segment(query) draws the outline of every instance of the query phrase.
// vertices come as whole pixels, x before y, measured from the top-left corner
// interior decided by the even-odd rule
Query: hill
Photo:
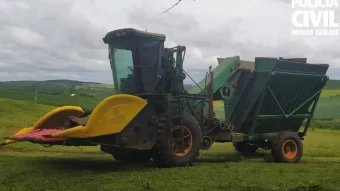
[[[76,94],[73,97],[70,92],[36,92],[33,90],[14,89],[10,89],[0,88],[0,97],[9,99],[27,101],[33,103],[48,105],[55,106],[74,105],[78,105],[82,107],[87,110],[93,108],[103,99],[109,96],[113,93],[110,89],[106,90],[98,89],[100,90],[86,91],[83,92],[80,90],[72,92]]]
[[[326,85],[325,89],[340,89],[340,80],[329,80]]]
[[[0,106],[1,104],[0,111],[0,136],[6,136],[13,133],[23,127],[30,126],[38,119],[49,111],[56,107],[39,104],[35,104],[30,102],[0,98]],[[1,139],[4,137],[0,137]]]
[[[0,144],[5,139],[2,139],[13,134],[19,130],[25,127],[30,127],[36,122],[43,116],[50,111],[56,107],[41,104],[37,104],[30,102],[25,101],[0,98],[0,134]],[[61,150],[65,152],[81,152],[82,147],[69,147],[57,146],[50,148],[46,148],[38,144],[34,144],[27,142],[18,143],[9,145],[4,148],[0,147],[0,151],[8,150],[12,150],[28,152],[30,150],[53,152]],[[87,147],[87,151],[93,153],[99,153],[98,148],[96,147]]]
[[[42,91],[71,91],[78,87],[93,85],[93,84],[100,85],[100,83],[92,82],[86,82],[70,80],[47,80],[45,81],[12,81],[0,82],[0,87],[3,88],[25,89],[36,89]]]
[[[108,96],[113,94],[114,90],[113,85],[97,83],[93,82],[87,82],[67,80],[49,80],[45,81],[14,81],[0,82],[0,97],[4,98],[27,101],[42,104],[55,106],[72,105],[79,105],[87,109],[91,109],[96,105],[103,99]],[[72,96],[73,93],[76,96]]]
[[[40,104],[56,106],[71,105],[78,105],[87,110],[91,110],[93,108],[103,99],[115,93],[113,85],[91,82],[87,82],[67,80],[49,80],[45,81],[20,81],[0,82],[0,98],[5,98],[17,100],[21,100]],[[340,118],[340,95],[340,80],[330,80],[327,84],[324,91],[322,93],[322,98],[319,102],[315,113],[317,118],[329,119]],[[223,104],[219,104],[214,108],[217,114],[222,117],[224,112],[223,108]],[[184,86],[187,88],[192,86],[188,84]],[[71,94],[75,94],[75,96],[71,96]]]
[[[106,84],[95,82],[89,82],[70,80],[65,79],[61,79],[60,80],[56,80],[34,81],[10,81],[0,82],[0,88],[23,89],[34,90],[36,89],[40,91],[49,91],[53,92],[64,91],[73,91],[76,89],[102,88],[105,88],[114,89],[114,88],[113,84]],[[329,80],[326,85],[325,89],[340,89],[340,80]],[[191,87],[196,85],[192,84],[184,84],[185,88]]]
[[[339,118],[340,118],[340,91],[338,95],[327,97],[323,97],[320,99],[315,111],[315,114],[316,118],[330,119]],[[327,90],[323,90],[326,91],[327,93]]]

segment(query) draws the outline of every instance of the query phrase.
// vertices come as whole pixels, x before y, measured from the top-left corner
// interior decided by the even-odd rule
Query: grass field
[[[51,81],[40,81],[36,82],[28,81],[22,81],[6,83],[0,83],[0,98],[4,98],[27,101],[30,102],[35,102],[35,96],[37,95],[37,103],[41,104],[54,106],[73,105],[78,105],[87,110],[91,110],[103,99],[113,94],[114,93],[114,89],[113,85],[84,82],[71,81],[65,80],[53,80]],[[327,119],[340,118],[340,80],[331,80],[322,92],[321,97],[315,112],[315,118],[320,119]],[[217,115],[223,117],[224,110],[223,109],[223,102],[217,102],[214,104]],[[36,86],[40,88],[37,94],[35,93],[35,88]],[[72,92],[76,94],[76,96],[71,96]]]
[[[11,89],[0,88],[0,97],[9,99],[27,101],[33,103],[35,102],[35,96],[37,96],[37,103],[40,104],[55,106],[72,105],[78,105],[86,109],[91,109],[95,107],[100,101],[109,96],[112,95],[112,90],[106,89],[101,88],[96,91],[91,93],[87,93],[87,95],[85,95],[80,92],[75,92],[76,96],[71,96],[71,93],[63,93],[57,94],[38,92],[36,95],[34,90]]]
[[[271,162],[270,152],[261,150],[253,157],[242,157],[234,150],[231,144],[215,144],[209,151],[202,151],[197,161],[192,166],[180,168],[159,169],[150,164],[138,164],[120,163],[116,161],[109,155],[100,152],[99,147],[65,147],[59,146],[48,148],[39,145],[28,143],[21,143],[9,145],[0,149],[0,191],[17,190],[120,190],[128,191],[143,190],[245,190],[253,191],[261,190],[289,190],[293,191],[302,190],[311,190],[315,191],[328,190],[340,190],[339,174],[340,170],[340,129],[340,95],[340,88],[338,83],[332,83],[330,87],[323,91],[316,112],[316,117],[323,120],[316,119],[313,123],[315,130],[310,130],[304,142],[304,154],[302,160],[299,164],[276,164]],[[89,90],[91,96],[81,94],[77,97],[72,97],[67,94],[56,95],[44,93],[38,93],[38,104],[34,104],[34,91],[23,90],[0,87],[0,137],[5,137],[26,126],[30,126],[48,111],[59,105],[81,105],[88,108],[93,107],[102,99],[110,94],[109,86],[98,84],[87,84],[86,89],[75,82],[71,83],[79,94],[84,90]],[[215,111],[223,114],[223,103],[215,102]],[[59,87],[70,87],[62,83]]]
[[[332,89],[328,90],[330,89],[325,89],[321,94],[321,98],[328,98],[334,96],[340,95],[340,89]]]
[[[259,151],[257,156],[244,158],[234,151],[230,144],[215,144],[211,150],[202,152],[196,163],[188,167],[165,169],[159,169],[149,164],[132,164],[115,162],[110,155],[100,153],[93,148],[81,150],[75,147],[67,150],[63,153],[57,153],[29,150],[18,152],[10,152],[4,149],[0,154],[0,190],[110,190],[226,190],[247,190],[251,191],[264,190],[335,190],[340,187],[338,176],[340,169],[340,152],[339,148],[340,142],[340,131],[318,130],[310,132],[304,143],[304,155],[300,164],[276,164],[270,162],[270,156],[268,151]],[[55,151],[64,151],[61,146]]]
[[[48,148],[38,145],[27,143],[12,144],[0,149],[0,190],[85,190],[124,190],[128,191],[143,190],[245,190],[253,191],[264,190],[335,190],[340,187],[338,175],[340,171],[340,131],[336,130],[315,128],[315,131],[310,131],[304,141],[304,154],[302,160],[299,164],[276,164],[271,162],[270,152],[261,150],[253,157],[242,157],[234,150],[231,144],[215,144],[209,151],[202,151],[197,161],[191,166],[181,168],[159,169],[150,164],[138,164],[120,163],[116,161],[109,155],[100,152],[98,147],[64,147],[60,146]],[[0,136],[4,137],[9,135],[21,128],[31,124],[53,107],[21,101],[6,99],[0,99],[1,110],[0,121]],[[19,114],[20,118],[16,119]]]

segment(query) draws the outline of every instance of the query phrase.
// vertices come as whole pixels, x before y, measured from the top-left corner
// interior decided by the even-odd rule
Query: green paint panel
[[[255,70],[251,72],[245,70],[241,71],[244,77],[239,79],[238,86],[234,88],[229,97],[224,100],[226,120],[234,124],[234,131],[249,135],[267,133],[274,133],[287,130],[294,131],[298,131],[301,126],[303,121],[314,113],[310,109],[314,101],[318,99],[319,93],[329,78],[325,75],[330,65],[324,64],[318,64],[298,63],[293,61],[279,60],[275,58],[267,58],[257,57],[255,60]],[[261,96],[263,96],[263,100],[260,100]]]
[[[240,60],[239,56],[235,56],[233,57],[225,58],[223,62],[213,69],[212,71],[214,74],[214,86],[213,90],[214,94],[224,85],[226,81],[230,76],[232,72],[234,72],[237,68]],[[199,87],[195,86],[193,86],[188,89],[188,93],[193,94],[205,94],[205,90],[208,94],[210,78],[209,80],[206,76],[198,83]]]
[[[143,39],[162,41],[165,41],[166,37],[165,35],[156,33],[152,33],[135,29],[130,28],[126,28],[124,29],[120,29],[111,31],[107,33],[103,39],[104,43],[109,44],[114,44],[118,42],[122,42],[125,43],[124,41],[128,40]]]
[[[255,62],[242,61],[239,56],[220,59],[218,65],[213,71],[213,101],[224,100],[225,120],[234,124],[234,131],[244,136],[267,135],[285,130],[298,131],[304,119],[311,117],[314,111],[312,105],[317,102],[320,93],[329,77],[325,75],[330,65],[324,64],[310,64],[288,60],[260,57],[255,58]],[[160,95],[167,99],[184,100],[184,110],[196,115],[201,123],[210,125],[208,117],[208,108],[209,104],[208,95],[210,76],[206,76],[198,83],[199,87],[193,86],[189,89],[187,94],[182,90],[182,52],[185,56],[185,47],[180,46],[168,49],[164,49],[165,36],[161,34],[150,33],[133,29],[119,29],[106,34],[103,40],[111,48],[109,57],[114,78],[114,83],[118,93],[126,93],[145,96],[142,98],[154,99],[155,95]],[[158,109],[163,111],[167,104],[161,103]],[[175,59],[178,64],[175,69],[173,66]],[[176,52],[177,58],[173,59]],[[185,98],[182,94],[186,94]],[[128,52],[122,50],[129,50]]]
[[[214,85],[213,87],[214,101],[223,99],[220,94],[220,92],[221,88],[225,85],[227,80],[231,76],[233,72],[235,72],[239,66],[240,60],[239,56],[233,56],[235,57],[230,57],[226,58],[216,67],[212,70],[213,74]],[[204,78],[198,83],[199,87],[197,86],[193,86],[188,89],[188,93],[193,94],[197,94],[204,95],[209,93],[209,86],[210,80],[209,76],[207,76]],[[189,100],[191,108],[192,107],[193,107],[201,102],[201,100]],[[199,105],[194,111],[197,116],[201,116],[202,114],[202,109]],[[205,116],[208,116],[208,110],[209,104],[207,101],[205,104]],[[190,111],[187,106],[185,110]]]

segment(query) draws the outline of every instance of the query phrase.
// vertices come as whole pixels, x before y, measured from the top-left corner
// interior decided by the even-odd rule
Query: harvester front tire
[[[303,153],[303,147],[301,139],[296,132],[291,132],[285,131],[279,133],[275,136],[273,138],[271,142],[272,146],[271,150],[271,154],[273,159],[273,162],[282,163],[297,163],[301,160]]]
[[[194,162],[199,155],[199,151],[201,147],[201,135],[202,137],[201,129],[197,121],[193,116],[188,113],[184,112],[183,119],[183,126],[190,131],[190,133],[192,138],[190,150],[184,155],[183,156],[179,156],[173,153],[172,147],[170,147],[170,140],[168,139],[163,139],[158,142],[153,150],[154,152],[153,158],[153,162],[159,167],[163,168],[164,167],[181,167],[189,165]]]
[[[244,155],[248,155],[254,153],[258,150],[258,147],[254,145],[251,145],[246,142],[234,142],[233,145],[236,151],[237,151],[241,154]]]

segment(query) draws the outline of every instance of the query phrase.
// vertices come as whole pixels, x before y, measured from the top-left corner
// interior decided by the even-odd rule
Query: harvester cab
[[[159,166],[182,166],[187,165],[195,161],[201,149],[208,149],[216,142],[232,142],[236,150],[243,155],[255,152],[260,148],[270,150],[274,161],[292,163],[299,162],[302,156],[302,145],[301,141],[306,134],[315,109],[322,90],[328,79],[327,72],[329,64],[308,64],[306,58],[296,58],[292,59],[256,57],[254,62],[241,60],[239,56],[219,58],[217,67],[209,71],[201,81],[190,87],[184,88],[184,80],[188,75],[183,69],[183,62],[186,48],[182,45],[171,48],[164,48],[165,35],[130,29],[119,29],[106,34],[103,40],[108,46],[109,58],[116,93],[101,101],[90,113],[86,113],[81,107],[71,106],[58,107],[39,119],[33,126],[24,128],[13,135],[8,137],[3,145],[23,141],[39,144],[50,145],[79,146],[100,146],[101,151],[112,155],[116,160],[127,161],[147,161],[151,159]],[[218,103],[221,107],[215,107],[214,103]],[[300,133],[300,127],[306,124]]]
[[[114,82],[116,92],[119,93],[134,95],[145,95],[149,93],[162,93],[176,91],[184,92],[182,77],[182,55],[185,51],[185,47],[179,46],[172,48],[164,48],[164,42],[166,37],[162,34],[150,33],[132,29],[122,29],[109,32],[103,39],[104,43],[108,44],[109,48],[109,56]]]

